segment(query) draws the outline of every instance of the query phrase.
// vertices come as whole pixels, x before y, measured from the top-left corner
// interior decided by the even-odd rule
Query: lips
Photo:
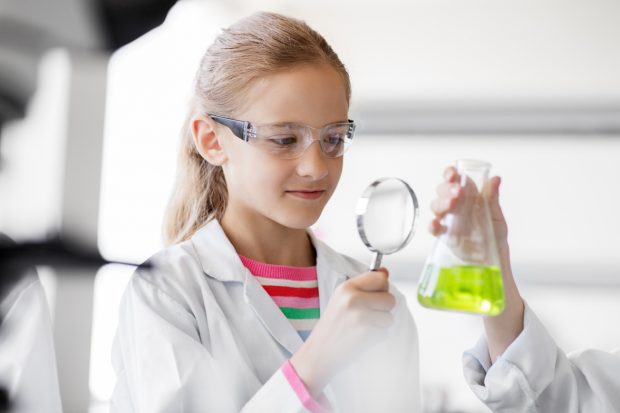
[[[286,191],[286,193],[299,198],[304,199],[316,199],[322,196],[326,191],[324,190],[289,190],[291,191]]]

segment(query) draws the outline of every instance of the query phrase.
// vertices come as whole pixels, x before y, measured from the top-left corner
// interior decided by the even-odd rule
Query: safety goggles
[[[326,157],[335,158],[342,156],[352,141],[355,129],[355,123],[351,119],[346,122],[329,124],[319,128],[303,124],[293,123],[264,124],[256,125],[249,122],[229,118],[217,115],[209,114],[210,118],[219,123],[228,127],[235,136],[264,151],[284,159],[292,159],[300,157],[313,142],[318,140],[322,151]],[[314,138],[313,131],[317,131],[319,138]]]

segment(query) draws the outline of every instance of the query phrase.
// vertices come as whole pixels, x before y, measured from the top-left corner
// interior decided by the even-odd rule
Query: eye
[[[333,135],[329,135],[324,138],[324,142],[329,144],[332,145],[339,145],[344,143],[344,140],[341,134],[335,134]]]
[[[281,146],[290,146],[295,145],[298,141],[297,137],[293,135],[288,135],[290,136],[273,136],[268,139],[269,142],[274,145]]]

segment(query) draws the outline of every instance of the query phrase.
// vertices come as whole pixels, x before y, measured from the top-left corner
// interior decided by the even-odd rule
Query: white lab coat
[[[37,275],[32,272],[22,278],[11,290],[0,304],[0,310],[4,318],[0,331],[0,384],[8,391],[12,406],[10,411],[14,413],[58,413],[62,412],[50,314],[43,288]]]
[[[117,333],[113,349],[113,363],[118,377],[112,398],[112,412],[302,412],[306,411],[280,370],[281,365],[304,344],[295,329],[259,283],[242,264],[234,248],[216,220],[211,220],[189,240],[162,250],[149,261],[155,266],[150,269],[138,269],[130,281],[122,299]],[[323,392],[336,412],[420,412],[420,402],[417,335],[414,323],[403,296],[391,286],[397,299],[394,324],[385,339],[370,350],[361,359],[335,377]],[[350,277],[367,271],[365,266],[332,250],[309,233],[316,251],[320,306],[322,312],[337,285]]]
[[[612,353],[594,350],[581,351],[568,356],[559,348],[531,309],[526,303],[524,317],[524,329],[492,366],[485,338],[481,338],[473,349],[466,352],[463,357],[465,377],[474,393],[494,412],[503,413],[620,413],[620,350]]]

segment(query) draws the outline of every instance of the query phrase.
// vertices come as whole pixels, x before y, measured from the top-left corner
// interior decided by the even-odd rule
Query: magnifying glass
[[[360,237],[368,249],[374,253],[370,268],[373,272],[380,267],[383,255],[391,254],[402,249],[410,242],[415,231],[419,210],[417,198],[411,187],[404,181],[398,178],[387,177],[376,180],[367,187],[358,201],[356,206],[357,226]]]

